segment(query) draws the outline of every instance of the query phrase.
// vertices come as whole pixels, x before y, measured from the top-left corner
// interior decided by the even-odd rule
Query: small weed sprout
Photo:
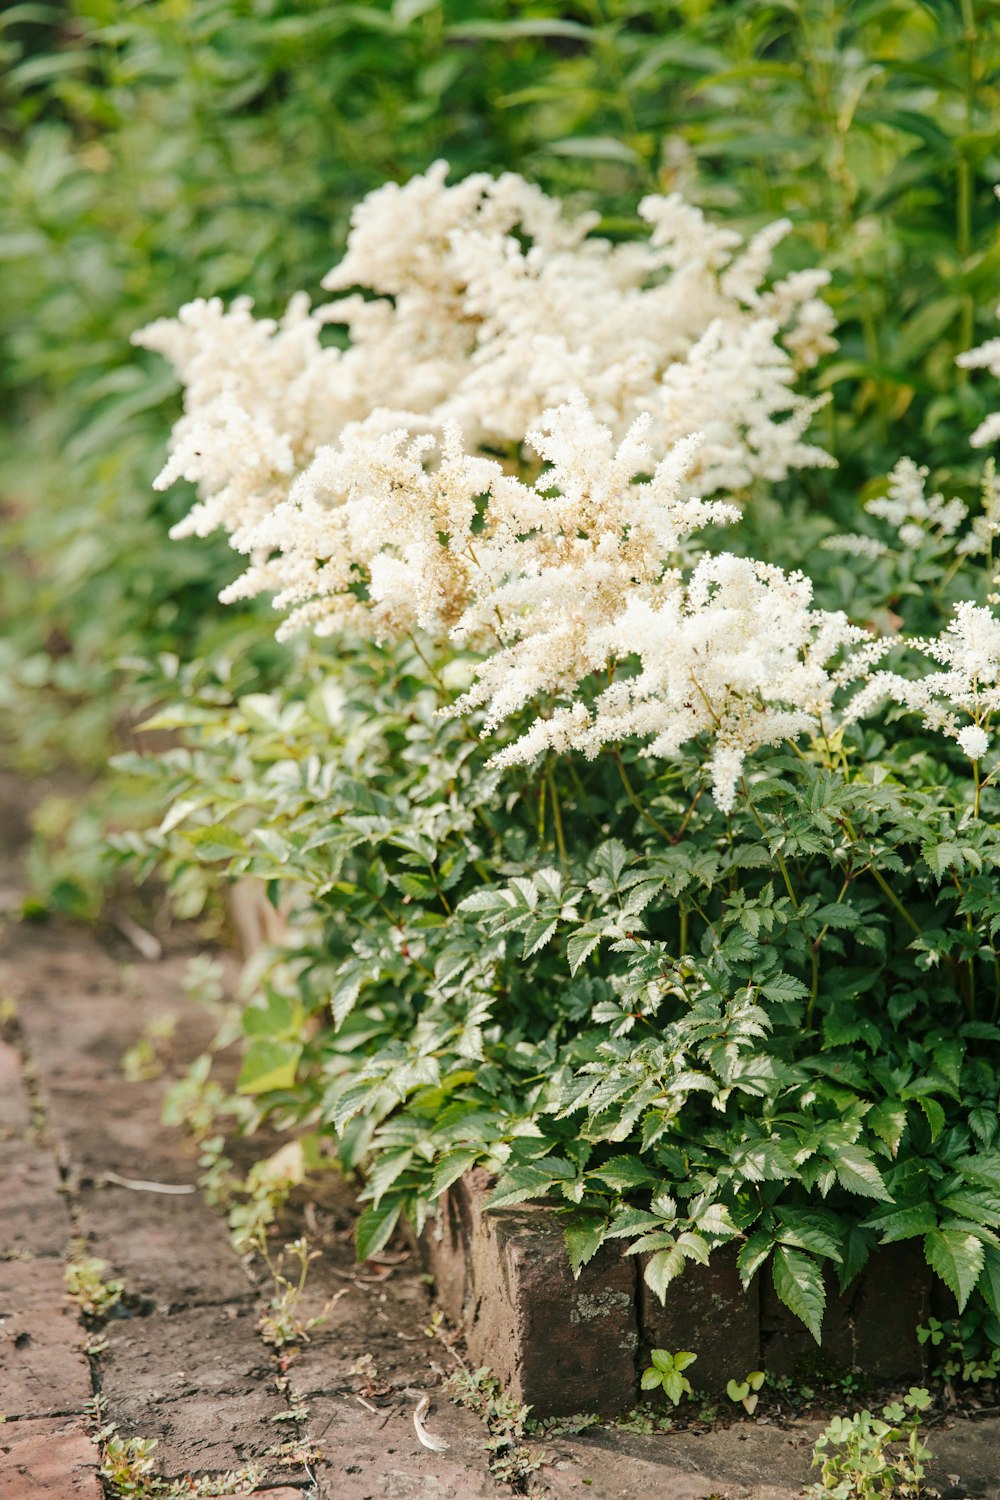
[[[759,1400],[759,1393],[766,1379],[765,1372],[760,1370],[755,1370],[747,1373],[741,1382],[731,1378],[726,1387],[726,1391],[731,1401],[742,1404],[748,1415],[753,1415]]]
[[[270,1256],[262,1234],[256,1242],[256,1247],[263,1257],[273,1279],[275,1289],[268,1309],[259,1319],[258,1328],[263,1340],[278,1351],[292,1345],[308,1341],[310,1332],[326,1320],[335,1304],[345,1292],[340,1291],[330,1298],[319,1312],[312,1317],[304,1318],[301,1309],[310,1263],[320,1255],[318,1251],[310,1250],[306,1239],[301,1237],[285,1245],[281,1257],[290,1256],[296,1267],[291,1277],[285,1275],[280,1262],[276,1264]]]
[[[689,1351],[679,1351],[676,1355],[661,1349],[651,1349],[650,1354],[652,1364],[643,1371],[640,1388],[645,1391],[661,1388],[674,1406],[678,1405],[684,1396],[691,1396],[693,1392],[689,1380],[682,1372],[697,1359],[697,1355]]]
[[[1000,1349],[981,1336],[977,1339],[975,1335],[978,1329],[966,1334],[961,1320],[953,1319],[943,1322],[931,1316],[926,1325],[918,1326],[916,1331],[918,1342],[938,1348],[944,1344],[942,1361],[932,1373],[947,1381],[960,1381],[975,1384],[985,1380],[995,1380],[1000,1373]]]
[[[806,1491],[811,1500],[874,1500],[891,1495],[900,1500],[919,1500],[926,1461],[933,1455],[920,1438],[920,1413],[930,1405],[931,1398],[927,1389],[911,1387],[902,1400],[885,1405],[880,1419],[866,1409],[849,1417],[834,1417],[814,1445],[813,1466],[820,1468],[820,1480]]]
[[[496,1482],[521,1486],[541,1465],[544,1455],[532,1451],[522,1442],[527,1430],[529,1408],[504,1392],[499,1381],[485,1366],[474,1371],[458,1370],[450,1377],[447,1388],[452,1399],[481,1418],[489,1434],[485,1442],[490,1472]]]
[[[65,1268],[64,1278],[68,1295],[78,1304],[83,1315],[88,1319],[99,1320],[105,1318],[121,1300],[125,1289],[125,1282],[119,1278],[106,1279],[106,1274],[110,1268],[107,1262],[99,1258],[79,1253],[79,1249]]]
[[[121,1059],[122,1072],[127,1082],[143,1082],[155,1080],[163,1073],[177,1025],[177,1015],[172,1012],[165,1012],[151,1020],[145,1027],[139,1040],[126,1050]]]
[[[656,1433],[666,1433],[673,1429],[674,1423],[670,1417],[647,1402],[638,1405],[614,1420],[613,1425],[616,1429],[642,1435],[650,1435]]]
[[[251,1493],[268,1477],[263,1467],[255,1463],[222,1474],[182,1477],[169,1481],[153,1473],[157,1440],[138,1437],[122,1438],[113,1424],[102,1427],[95,1438],[101,1449],[100,1473],[113,1500],[202,1500]]]
[[[147,1497],[166,1492],[166,1485],[153,1476],[154,1452],[157,1445],[156,1440],[137,1437],[121,1438],[112,1426],[102,1429],[99,1435],[102,1451],[100,1474],[117,1500],[147,1500]]]

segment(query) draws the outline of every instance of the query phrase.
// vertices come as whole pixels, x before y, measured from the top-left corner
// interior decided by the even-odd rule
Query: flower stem
[[[559,853],[560,862],[564,871],[568,869],[568,857],[564,834],[560,803],[551,760],[546,771],[556,842]]]
[[[645,819],[667,842],[674,842],[673,837],[662,823],[651,813],[645,808],[636,794],[628,776],[619,747],[615,746],[612,753],[618,768],[620,778],[628,800],[641,817]]]

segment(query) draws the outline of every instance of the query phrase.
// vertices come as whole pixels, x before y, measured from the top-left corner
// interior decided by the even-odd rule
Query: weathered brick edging
[[[574,1281],[558,1216],[543,1204],[485,1212],[491,1179],[476,1169],[452,1186],[421,1242],[443,1311],[464,1329],[472,1361],[489,1367],[519,1399],[530,1403],[536,1416],[564,1415],[583,1410],[614,1414],[638,1400],[640,1375],[651,1347],[697,1352],[696,1385],[714,1391],[756,1367],[787,1376],[823,1363],[832,1368],[857,1366],[874,1379],[911,1380],[923,1374],[923,1352],[914,1332],[929,1312],[929,1275],[915,1243],[902,1243],[875,1253],[866,1272],[846,1295],[838,1295],[831,1280],[822,1351],[776,1297],[764,1276],[756,1279],[747,1293],[741,1288],[733,1249],[721,1248],[706,1267],[690,1266],[662,1306],[643,1283],[639,1257],[625,1257],[617,1246],[604,1246]]]

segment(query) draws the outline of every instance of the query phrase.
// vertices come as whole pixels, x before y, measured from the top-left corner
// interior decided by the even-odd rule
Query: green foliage
[[[917,1329],[918,1341],[935,1350],[939,1361],[933,1369],[934,1375],[948,1382],[960,1381],[975,1384],[981,1381],[994,1381],[1000,1374],[1000,1325],[988,1307],[972,1304],[958,1317],[942,1321],[933,1317]]]
[[[68,1295],[78,1304],[84,1317],[95,1320],[103,1319],[120,1303],[125,1290],[125,1282],[120,1278],[108,1278],[106,1274],[109,1269],[108,1263],[100,1258],[86,1255],[80,1246],[65,1267],[64,1278]]]
[[[661,1388],[673,1405],[677,1406],[685,1395],[691,1396],[693,1391],[689,1380],[682,1372],[697,1359],[696,1353],[681,1351],[675,1354],[661,1349],[653,1349],[649,1352],[652,1364],[643,1371],[641,1379],[641,1389],[647,1391]]]
[[[730,1400],[742,1404],[748,1415],[753,1415],[759,1400],[759,1393],[765,1382],[766,1376],[765,1371],[755,1370],[746,1374],[742,1380],[731,1379],[727,1382],[726,1391]]]
[[[453,1400],[480,1417],[486,1428],[487,1436],[484,1442],[491,1474],[498,1483],[512,1484],[520,1488],[541,1465],[542,1455],[527,1447],[523,1440],[529,1427],[529,1407],[518,1402],[503,1390],[499,1381],[485,1366],[474,1371],[465,1369],[457,1370],[448,1378],[447,1389]],[[589,1425],[585,1418],[580,1418],[581,1425]]]
[[[612,757],[499,776],[484,767],[487,750],[458,722],[440,717],[417,650],[340,644],[337,655],[304,650],[285,690],[220,702],[220,682],[189,674],[187,702],[168,722],[185,724],[188,746],[129,764],[159,782],[172,807],[160,829],[121,845],[146,868],[167,856],[175,880],[207,860],[260,882],[293,925],[295,948],[280,954],[242,1020],[247,1058],[240,1088],[256,1119],[310,1122],[367,1181],[358,1253],[377,1254],[403,1214],[419,1228],[440,1192],[476,1162],[497,1173],[494,1207],[548,1197],[565,1220],[567,1247],[577,1271],[609,1239],[645,1256],[646,1283],[662,1298],[683,1271],[734,1239],[745,1283],[766,1267],[779,1296],[819,1339],[829,1288],[851,1284],[876,1246],[919,1237],[929,1263],[964,1307],[993,1307],[1000,1227],[996,969],[988,929],[996,917],[994,789],[983,789],[983,817],[971,820],[968,764],[916,740],[858,739],[760,756],[743,800],[726,820],[700,795],[704,773],[696,751],[664,768],[630,760],[629,789],[682,837],[666,843],[635,810]],[[550,801],[555,788],[568,855],[562,869]]]
[[[919,1500],[927,1460],[933,1455],[920,1436],[920,1413],[930,1405],[929,1392],[912,1386],[903,1399],[886,1405],[880,1419],[865,1409],[851,1417],[834,1417],[814,1445],[813,1466],[821,1469],[821,1479],[806,1492],[817,1500],[875,1500],[893,1495],[901,1500]]]

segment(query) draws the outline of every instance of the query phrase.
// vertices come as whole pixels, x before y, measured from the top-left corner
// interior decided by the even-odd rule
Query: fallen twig
[[[447,1441],[428,1432],[424,1424],[424,1419],[430,1410],[430,1398],[424,1394],[419,1400],[413,1414],[413,1422],[416,1434],[421,1444],[426,1448],[437,1453],[449,1451],[450,1445]]]
[[[165,1184],[151,1181],[126,1178],[112,1171],[108,1170],[102,1174],[104,1181],[130,1190],[157,1193],[169,1195],[184,1195],[193,1193],[197,1191],[196,1185],[184,1184]]]
[[[156,937],[141,927],[125,914],[117,914],[112,918],[113,924],[117,929],[147,961],[158,961],[162,956],[162,945]]]

